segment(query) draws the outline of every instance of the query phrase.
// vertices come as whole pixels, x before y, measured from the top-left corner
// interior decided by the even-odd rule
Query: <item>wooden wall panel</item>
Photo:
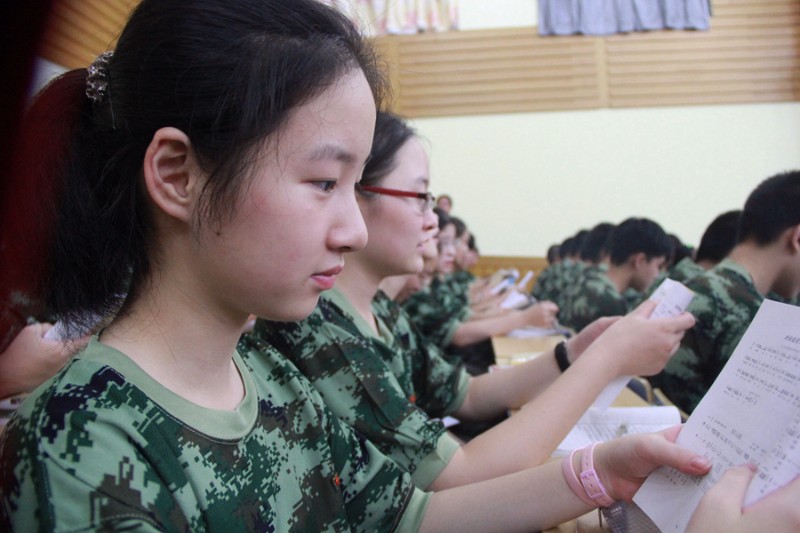
[[[409,117],[420,117],[593,108],[793,101],[800,101],[800,2],[796,0],[716,0],[709,32],[662,31],[603,37],[539,37],[536,28],[525,28],[382,37],[378,40],[379,48],[386,51],[394,91],[395,111]]]
[[[800,2],[774,1],[718,4],[715,8],[710,32],[660,32],[614,36],[606,39],[609,94],[610,107],[615,107],[760,102],[800,100]]]
[[[45,59],[70,69],[86,67],[102,52],[112,49],[132,9],[138,4],[139,0],[56,0],[54,4],[43,38],[39,55]]]
[[[788,101],[800,101],[800,0],[714,0],[710,32],[663,31],[606,37],[540,37],[535,27],[382,37],[376,41],[386,65],[393,91],[393,109],[408,117],[420,117],[563,110],[593,108]],[[140,0],[57,0],[42,44],[41,57],[69,68],[85,67],[100,53],[112,47],[131,10]]]

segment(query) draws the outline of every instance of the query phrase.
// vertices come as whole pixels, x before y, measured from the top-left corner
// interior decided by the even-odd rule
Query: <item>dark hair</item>
[[[738,242],[752,240],[761,245],[769,244],[779,237],[783,231],[793,226],[800,224],[800,171],[795,170],[779,174],[764,180],[748,197],[739,221]]]
[[[660,225],[653,221],[645,218],[628,218],[616,226],[611,236],[610,245],[610,260],[613,265],[623,265],[632,255],[643,252],[648,260],[659,257],[670,258],[672,253],[672,242]]]
[[[469,250],[477,252],[478,250],[477,245],[476,238],[474,234],[470,233],[470,236],[467,243],[468,247]]]
[[[552,244],[548,249],[546,255],[548,263],[552,265],[559,259],[561,258],[560,253],[560,244]]]
[[[585,239],[580,250],[580,256],[583,261],[588,261],[597,264],[604,255],[608,254],[610,237],[615,225],[605,222],[598,224],[590,230]]]
[[[456,231],[456,238],[460,238],[467,230],[467,226],[463,220],[457,217],[450,215],[450,221],[455,225]]]
[[[672,245],[672,252],[669,257],[668,266],[671,267],[687,257],[692,257],[692,248],[683,243],[677,235],[669,233],[668,236]]]
[[[737,231],[741,214],[741,210],[731,210],[717,216],[709,225],[702,236],[695,255],[695,261],[710,261],[716,263],[720,262],[728,255],[735,245],[737,241]]]
[[[376,123],[372,146],[369,159],[365,165],[360,184],[367,185],[375,185],[397,167],[396,154],[408,140],[416,135],[415,130],[406,123],[401,117],[386,111],[379,111],[376,118]],[[362,192],[362,194],[370,194]]]
[[[565,259],[575,254],[577,249],[576,246],[576,240],[574,236],[566,238],[559,247],[559,255],[561,259]]]
[[[49,282],[48,300],[54,311],[79,324],[87,312],[108,313],[118,307],[124,294],[132,301],[151,270],[152,223],[140,172],[146,148],[157,130],[170,125],[185,132],[208,178],[202,197],[198,218],[216,222],[231,214],[248,182],[250,168],[266,138],[276,135],[289,119],[292,110],[314,98],[348,72],[357,68],[364,72],[379,107],[384,86],[373,51],[344,16],[314,0],[143,0],[134,10],[107,65],[108,86],[105,97],[94,105],[85,97],[87,70],[70,71],[43,91],[35,105],[48,102],[54,92],[71,92],[72,108],[79,108],[80,117],[69,124],[72,133],[66,156],[55,162],[64,181],[54,256]],[[52,148],[45,144],[40,155],[45,158]],[[62,117],[50,116],[50,121],[57,124]]]
[[[451,218],[445,211],[438,207],[434,207],[433,210],[436,215],[437,215],[438,219],[438,227],[440,231],[444,229],[448,224],[452,224]]]

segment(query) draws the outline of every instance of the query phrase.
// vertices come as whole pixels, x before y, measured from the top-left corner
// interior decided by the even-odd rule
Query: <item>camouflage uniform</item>
[[[540,275],[531,293],[538,301],[543,301],[548,300],[554,302],[561,308],[567,303],[567,292],[569,288],[577,282],[582,275],[583,271],[587,266],[584,262],[567,259],[559,263],[547,268]]]
[[[298,366],[320,392],[333,413],[365,436],[383,452],[412,475],[413,483],[419,487],[427,487],[448,463],[459,445],[446,431],[441,421],[433,418],[454,412],[462,403],[467,393],[468,377],[462,368],[452,366],[433,348],[428,348],[401,308],[380,291],[373,301],[372,307],[379,329],[377,336],[342,294],[335,289],[324,293],[316,309],[308,318],[296,323],[283,323],[258,320],[253,333],[273,345]]]
[[[687,256],[675,265],[669,270],[668,277],[679,282],[684,283],[699,275],[703,274],[707,271]]]
[[[412,486],[410,477],[327,410],[319,395],[298,370],[268,346],[243,339],[233,359],[243,379],[247,395],[235,411],[218,411],[197,406],[164,388],[121,353],[94,339],[61,373],[30,396],[7,427],[0,442],[0,530],[35,531],[135,530],[140,531],[379,531],[417,529],[429,497]]]
[[[559,321],[578,332],[596,319],[604,316],[623,315],[627,313],[628,308],[626,300],[606,274],[606,269],[599,267],[586,267],[577,282],[567,289],[565,301],[559,312]]]
[[[684,335],[679,349],[659,375],[650,379],[658,387],[677,405],[690,414],[710,387],[727,361],[755,315],[764,297],[756,290],[751,276],[743,267],[730,259],[725,259],[715,267],[687,282],[686,286],[696,293],[687,310],[696,317],[696,325]]]
[[[469,305],[469,293],[471,285],[475,280],[475,276],[469,272],[460,270],[452,273],[447,276],[447,281],[451,287],[452,293],[459,295],[466,305]]]
[[[469,307],[459,295],[453,293],[446,280],[438,277],[433,279],[430,285],[414,294],[405,301],[402,306],[408,314],[413,322],[429,343],[442,347],[450,345],[457,329],[469,314]]]

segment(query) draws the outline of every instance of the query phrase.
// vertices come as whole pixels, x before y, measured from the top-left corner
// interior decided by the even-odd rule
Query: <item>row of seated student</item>
[[[632,495],[652,470],[666,464],[690,475],[703,475],[712,468],[707,458],[674,445],[679,427],[651,435],[631,435],[579,451],[563,461],[542,463],[606,383],[618,376],[658,372],[693,321],[689,314],[651,322],[649,302],[623,318],[598,320],[568,341],[561,360],[551,353],[512,370],[472,378],[442,357],[414,328],[404,311],[377,288],[386,276],[419,272],[425,241],[433,238],[439,225],[431,209],[427,153],[401,120],[380,112],[382,75],[369,47],[346,18],[315,0],[143,0],[134,10],[112,55],[101,55],[91,68],[69,71],[44,90],[27,115],[26,125],[46,123],[65,129],[41,144],[38,155],[52,160],[40,168],[66,180],[49,280],[49,308],[73,329],[91,328],[105,311],[107,323],[61,371],[30,394],[0,437],[0,528],[7,531],[119,529],[205,531],[514,531],[542,529]],[[688,531],[798,529],[793,506],[800,484],[796,481],[743,513],[741,504],[752,469],[731,468],[695,512]],[[426,410],[478,417],[523,404],[531,406],[462,448]],[[577,478],[583,458],[591,462],[604,490],[589,492]],[[260,316],[253,335],[241,333],[251,313]],[[385,127],[400,133],[395,143],[383,147]]]
[[[695,316],[698,323],[686,333],[677,352],[663,371],[650,380],[686,413],[691,413],[713,382],[732,353],[764,298],[797,305],[800,291],[800,246],[797,239],[800,226],[800,171],[789,171],[767,178],[752,191],[742,208],[719,214],[707,227],[693,256],[680,258],[657,276],[649,261],[660,263],[672,256],[666,234],[653,222],[629,219],[616,226],[602,224],[567,239],[560,246],[564,258],[543,271],[531,293],[536,297],[550,298],[559,304],[559,321],[578,331],[589,321],[598,317],[627,313],[631,304],[624,296],[626,288],[641,291],[640,299],[649,296],[665,276],[683,282],[695,295],[687,310]],[[607,236],[608,258],[595,254],[598,233]],[[637,262],[645,269],[635,274]],[[594,261],[599,256],[600,266]]]

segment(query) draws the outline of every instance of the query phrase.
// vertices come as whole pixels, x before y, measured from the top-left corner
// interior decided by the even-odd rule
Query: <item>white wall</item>
[[[543,255],[549,245],[601,221],[618,222],[629,216],[649,216],[690,244],[696,244],[708,223],[722,211],[741,207],[747,195],[761,180],[783,170],[800,168],[800,103],[671,107],[624,110],[603,110],[480,116],[415,120],[414,125],[431,143],[433,192],[453,195],[455,214],[462,216],[477,236],[481,252],[488,255]],[[460,0],[461,29],[536,25],[537,0]]]
[[[459,0],[459,15],[460,29],[465,30],[489,28],[495,28],[529,26],[535,26],[537,22],[538,4],[537,0]]]
[[[602,221],[618,222],[629,216],[648,216],[689,244],[696,244],[708,223],[720,212],[741,207],[748,193],[763,179],[781,171],[800,168],[800,103],[728,106],[676,107],[499,115],[415,120],[413,125],[430,141],[433,193],[449,193],[454,199],[454,213],[464,218],[476,235],[483,255],[543,255],[548,245]]]

